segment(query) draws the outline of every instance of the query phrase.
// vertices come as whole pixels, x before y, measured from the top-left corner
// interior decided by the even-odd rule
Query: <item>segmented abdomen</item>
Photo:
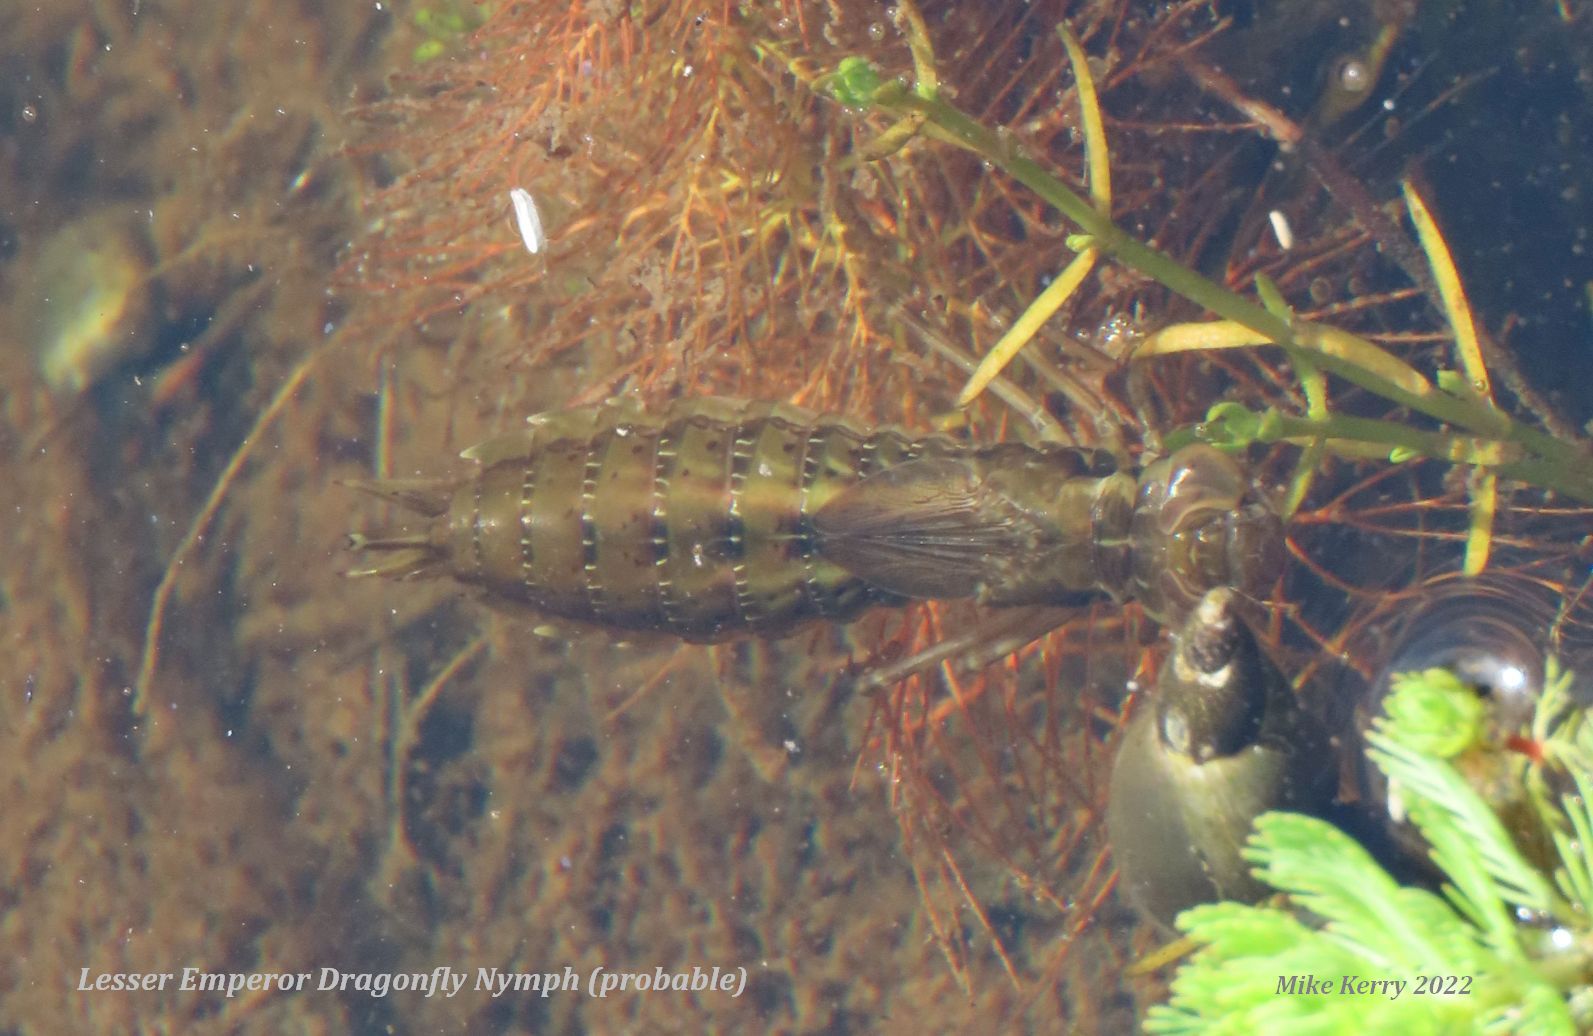
[[[890,465],[960,447],[945,437],[913,437],[894,429],[865,431],[845,421],[788,405],[709,398],[685,400],[655,414],[615,403],[539,416],[525,430],[491,440],[465,453],[482,465],[479,473],[453,487],[432,487],[433,500],[419,499],[427,488],[386,482],[360,486],[435,516],[433,528],[422,536],[359,542],[359,547],[397,552],[372,572],[397,576],[443,574],[481,587],[494,597],[551,615],[623,629],[665,631],[691,640],[713,640],[743,632],[780,633],[812,618],[851,619],[870,606],[901,600],[889,591],[865,582],[817,553],[811,518],[838,490]]]
[[[704,398],[683,400],[655,414],[617,403],[536,416],[526,428],[465,451],[481,470],[460,482],[374,482],[356,486],[428,516],[431,526],[422,533],[372,540],[355,536],[356,549],[389,556],[359,573],[403,577],[442,575],[481,587],[491,598],[555,616],[621,629],[669,632],[691,640],[713,640],[744,633],[781,634],[810,619],[849,620],[871,606],[917,598],[972,597],[993,605],[1059,604],[1098,594],[1139,598],[1155,619],[1174,620],[1208,588],[1232,584],[1247,592],[1274,575],[1278,523],[1229,459],[1205,447],[1190,448],[1131,476],[1100,451],[1019,444],[974,447],[941,435],[913,436],[894,428],[871,430],[787,404]]]

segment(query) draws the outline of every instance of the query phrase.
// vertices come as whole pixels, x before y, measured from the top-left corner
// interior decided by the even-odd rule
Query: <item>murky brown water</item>
[[[505,5],[477,37],[448,28],[471,4],[400,7],[168,3],[23,5],[0,28],[0,483],[11,531],[0,557],[0,790],[0,1029],[7,1031],[498,1032],[959,1030],[1000,1026],[1118,1031],[1160,986],[1122,980],[1121,965],[1156,940],[1115,897],[1097,821],[1124,676],[1140,662],[1134,616],[1105,609],[1011,663],[878,696],[857,692],[849,675],[981,620],[962,609],[917,609],[785,639],[708,648],[594,632],[544,636],[439,584],[344,580],[344,534],[390,518],[337,479],[451,474],[458,451],[543,409],[625,392],[648,402],[709,392],[775,399],[921,428],[949,408],[964,374],[891,318],[907,302],[985,347],[1057,270],[1065,229],[1039,201],[951,150],[924,146],[879,165],[853,162],[854,142],[875,137],[812,87],[840,55],[867,51],[896,72],[912,68],[900,30],[879,10],[790,2],[734,14],[706,5]],[[1269,269],[1295,302],[1392,342],[1433,330],[1418,302],[1380,294],[1391,269],[1313,186],[1271,179],[1254,132],[1164,64],[1167,54],[1217,25],[1210,10],[1144,21],[1127,6],[1102,1],[1072,13],[1103,79],[1120,222],[1217,275]],[[1135,395],[1113,381],[1118,329],[1187,315],[1135,276],[1109,269],[1046,344],[1048,360],[1015,376],[1081,437],[1123,448],[1147,399],[1161,429],[1199,417],[1215,389],[1275,402],[1290,387],[1263,361],[1165,374]],[[923,5],[957,104],[1078,177],[1077,110],[1048,5],[947,11]],[[720,967],[745,989],[593,994],[584,984],[598,968],[651,975]],[[1371,174],[1386,157],[1353,133],[1378,131],[1412,152],[1449,144],[1321,107],[1320,131]],[[1288,263],[1254,225],[1261,181],[1298,214],[1307,259]],[[455,995],[315,988],[337,976],[433,974],[442,967],[465,980]],[[310,975],[304,992],[183,990],[183,972]],[[584,988],[550,994],[477,989],[478,970],[565,974]],[[546,251],[528,255],[510,218],[510,188],[532,190],[550,235]],[[1361,11],[1299,63],[1313,70],[1372,31]],[[1571,327],[1578,304],[1558,288],[1522,331]],[[971,417],[980,438],[1020,434],[1010,412],[993,403]],[[155,990],[89,989],[101,974],[172,974]],[[1246,84],[1270,97],[1316,88],[1251,71]],[[1247,45],[1279,53],[1303,43],[1261,32]],[[1522,305],[1484,294],[1492,327]],[[1398,103],[1437,92],[1412,71]]]

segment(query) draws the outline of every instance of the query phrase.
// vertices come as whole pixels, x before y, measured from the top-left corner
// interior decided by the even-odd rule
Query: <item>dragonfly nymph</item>
[[[995,607],[1081,604],[1102,596],[1136,600],[1159,622],[1178,623],[1211,588],[1228,587],[1249,598],[1266,596],[1282,566],[1281,522],[1236,461],[1208,446],[1190,446],[1135,471],[1120,469],[1104,451],[1046,444],[972,445],[948,436],[864,426],[787,404],[708,397],[681,400],[655,413],[617,402],[537,415],[523,428],[464,451],[478,468],[460,479],[359,481],[354,487],[417,512],[427,523],[419,532],[376,538],[354,535],[353,548],[375,560],[353,574],[400,578],[445,577],[477,588],[489,598],[549,616],[625,631],[666,632],[691,641],[716,641],[747,634],[779,637],[812,620],[850,621],[871,607],[921,599],[971,599]]]

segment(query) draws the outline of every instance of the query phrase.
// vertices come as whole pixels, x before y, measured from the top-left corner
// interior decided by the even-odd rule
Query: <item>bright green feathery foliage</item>
[[[1178,917],[1178,926],[1200,947],[1175,975],[1170,1002],[1150,1010],[1145,1030],[1163,1034],[1283,1032],[1329,1035],[1373,1032],[1571,1034],[1593,1027],[1593,877],[1585,850],[1593,836],[1593,726],[1571,700],[1569,676],[1552,663],[1530,732],[1541,745],[1541,762],[1524,759],[1519,769],[1559,855],[1552,875],[1526,860],[1501,821],[1445,758],[1485,746],[1475,694],[1444,669],[1404,675],[1396,682],[1370,740],[1369,755],[1427,842],[1445,881],[1440,893],[1399,884],[1358,842],[1323,819],[1273,812],[1259,818],[1245,852],[1260,879],[1283,894],[1265,905],[1222,902],[1193,908]],[[1550,784],[1571,790],[1552,796]]]

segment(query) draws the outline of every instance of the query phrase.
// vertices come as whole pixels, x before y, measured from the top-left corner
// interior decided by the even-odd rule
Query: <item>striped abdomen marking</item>
[[[656,414],[617,404],[537,416],[527,428],[466,451],[481,470],[459,484],[377,482],[361,486],[432,518],[427,533],[379,540],[355,539],[358,549],[392,554],[364,573],[395,576],[446,575],[482,588],[495,599],[548,614],[620,629],[670,632],[691,640],[712,640],[747,632],[779,635],[810,619],[849,620],[872,605],[914,598],[973,597],[992,605],[1065,604],[1103,593],[1140,599],[1153,617],[1172,622],[1208,588],[1232,584],[1251,594],[1275,572],[1279,525],[1232,460],[1206,447],[1189,448],[1150,466],[1136,478],[1099,451],[1019,444],[973,447],[942,436],[913,437],[891,427],[871,431],[790,405],[708,398],[683,400]]]
[[[670,632],[688,639],[711,640],[746,632],[780,634],[812,618],[848,620],[872,605],[899,601],[898,596],[861,580],[815,551],[810,515],[843,488],[881,467],[917,456],[926,441],[939,450],[958,448],[947,439],[917,440],[897,430],[864,431],[843,420],[780,404],[698,398],[654,414],[612,405],[538,416],[528,429],[489,441],[466,453],[483,465],[478,474],[450,488],[433,529],[426,536],[360,543],[364,548],[403,550],[402,556],[374,571],[397,576],[442,573],[483,588],[491,597],[551,615],[622,629]],[[363,487],[414,506],[381,484]]]

